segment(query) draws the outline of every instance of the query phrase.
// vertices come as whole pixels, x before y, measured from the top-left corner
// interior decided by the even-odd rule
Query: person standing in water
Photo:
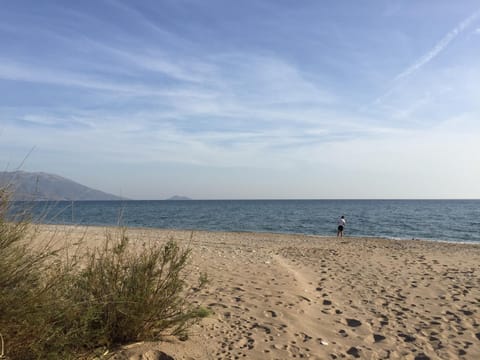
[[[338,224],[337,231],[337,237],[343,237],[343,231],[346,225],[346,221],[344,215],[343,215],[338,219],[337,226]]]

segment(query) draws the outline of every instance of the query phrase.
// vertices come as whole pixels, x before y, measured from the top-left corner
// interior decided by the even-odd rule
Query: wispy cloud
[[[179,82],[165,81],[152,81],[144,71],[158,68],[153,64],[158,58],[141,55],[128,55],[123,51],[97,44],[96,46],[111,55],[111,63],[118,63],[120,53],[128,57],[127,63],[123,63],[130,74],[126,77],[116,77],[102,71],[85,69],[83,71],[55,69],[46,65],[26,64],[0,59],[0,79],[55,85],[86,91],[95,91],[101,96],[122,98],[123,103],[134,113],[140,113],[153,122],[174,122],[201,116],[209,117],[213,128],[215,119],[242,121],[247,126],[266,124],[273,126],[288,122],[298,124],[327,123],[329,114],[324,110],[338,101],[337,96],[312,81],[295,66],[279,58],[248,53],[225,54],[207,57],[203,60],[184,58],[180,67],[169,60],[170,54],[158,59],[160,72],[170,74],[172,78],[183,79]],[[139,101],[144,105],[141,111],[134,103]],[[107,67],[108,57],[103,64]],[[141,70],[135,67],[140,64]],[[136,63],[133,68],[131,62]]]
[[[156,22],[152,21],[146,14],[138,10],[130,4],[119,0],[109,0],[108,3],[113,7],[118,9],[129,17],[135,19],[135,23],[139,24],[158,36],[170,46],[174,45],[175,46],[189,46],[194,45],[189,40],[174,33],[169,31],[162,27]]]
[[[448,47],[452,41],[462,33],[473,23],[480,17],[480,9],[479,9],[465,19],[449,32],[439,41],[435,44],[436,45],[411,65],[395,76],[391,85],[386,91],[375,99],[372,104],[376,106],[382,104],[403,85],[403,82],[429,63]],[[361,111],[365,111],[368,107],[361,107]]]
[[[100,75],[87,72],[80,72],[51,68],[40,65],[24,64],[7,60],[0,59],[0,79],[38,83],[80,88],[113,93],[120,95],[127,95],[135,97],[140,96],[187,97],[195,98],[199,97],[204,98],[212,97],[205,88],[200,92],[191,87],[185,86],[180,87],[172,85],[163,87],[148,84],[140,78],[123,80],[106,75]]]
[[[414,63],[395,77],[395,81],[403,79],[411,75],[427,64],[440,54],[444,50],[448,47],[449,44],[476,20],[480,17],[480,8],[471,15],[461,22],[453,29],[449,32],[429,51],[421,57]]]
[[[93,6],[80,2],[60,6],[54,2],[37,9],[13,5],[0,15],[0,38],[2,45],[0,60],[0,102],[1,160],[15,161],[15,154],[23,154],[36,144],[32,168],[93,178],[122,185],[132,172],[130,197],[152,182],[151,193],[137,196],[157,194],[167,175],[176,187],[182,178],[186,185],[195,187],[202,173],[214,193],[220,184],[210,178],[220,174],[229,192],[236,193],[229,180],[254,189],[261,176],[241,177],[253,168],[261,169],[267,188],[290,177],[285,188],[334,189],[343,178],[346,190],[356,178],[353,187],[372,186],[372,194],[377,194],[376,180],[390,171],[392,181],[404,187],[404,169],[432,170],[428,159],[437,153],[428,148],[444,149],[448,139],[450,150],[465,137],[459,131],[477,129],[480,70],[476,62],[479,9],[448,31],[444,23],[454,24],[465,15],[467,5],[455,7],[455,12],[445,13],[445,6],[432,11],[430,4],[418,6],[415,16],[399,2],[379,6],[373,3],[347,9],[334,2],[327,6],[312,1],[298,7],[271,1],[253,5],[249,2],[226,6],[222,2],[198,5],[193,12],[191,2],[168,1],[135,3],[124,0],[105,0]],[[380,93],[379,85],[386,91],[366,113],[356,111],[360,103]],[[407,35],[412,28],[423,30],[426,10],[432,17],[427,32],[411,40]],[[399,66],[398,61],[420,47],[425,54]],[[425,45],[429,34],[443,35]],[[175,171],[189,168],[188,177]],[[384,16],[391,16],[396,26],[391,26]],[[424,176],[417,182],[428,183],[431,177]],[[441,56],[444,66],[440,67],[434,59]],[[440,159],[436,171],[444,170]],[[351,17],[350,10],[361,15]],[[449,140],[452,132],[457,140]]]
[[[337,117],[327,110],[339,100],[334,93],[315,81],[296,64],[272,53],[242,49],[237,52],[227,51],[210,52],[201,49],[187,38],[164,29],[159,21],[153,21],[148,14],[132,5],[116,0],[107,2],[113,11],[134,20],[136,31],[130,32],[109,23],[107,19],[73,9],[56,9],[67,18],[76,19],[66,32],[57,32],[55,27],[64,25],[56,23],[41,29],[41,36],[48,43],[55,44],[55,50],[61,55],[55,59],[0,57],[0,79],[27,83],[42,84],[61,87],[78,96],[77,108],[56,112],[60,117],[70,112],[76,113],[92,105],[81,100],[83,94],[93,95],[105,111],[95,110],[97,114],[88,121],[97,127],[136,119],[139,125],[138,132],[162,127],[167,124],[179,130],[179,134],[185,135],[184,131],[195,133],[209,133],[219,131],[241,132],[248,128],[269,133],[274,129],[286,127],[290,124],[304,128],[319,126],[328,127]],[[56,120],[45,116],[47,110],[43,113],[28,112],[20,109],[14,118],[32,126],[36,126],[72,121],[69,116]],[[105,33],[94,36],[88,31],[82,31],[79,24],[105,29]],[[25,29],[23,36],[36,29],[34,25],[29,29]],[[55,117],[57,106],[51,111]],[[207,136],[200,141],[210,141]],[[46,119],[53,122],[42,123]]]

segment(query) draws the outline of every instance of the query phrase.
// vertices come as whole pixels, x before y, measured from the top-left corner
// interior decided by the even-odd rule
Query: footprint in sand
[[[360,352],[361,354],[361,350],[355,347],[352,347],[348,349],[346,353],[349,355],[353,356],[355,358],[359,358],[361,357]]]
[[[258,328],[263,330],[267,333],[265,334],[269,334],[271,333],[271,329],[268,327],[264,325],[256,323],[255,323],[251,326],[251,330],[252,329]]]
[[[427,356],[423,353],[419,353],[421,354],[416,355],[414,359],[415,360],[430,360],[430,357]]]
[[[346,321],[347,325],[351,327],[358,327],[362,325],[361,321],[360,321],[356,319],[348,319],[347,317]]]
[[[227,308],[227,306],[223,304],[219,303],[211,303],[206,306],[210,307],[214,307],[219,306],[217,307]]]
[[[264,315],[267,317],[275,318],[277,317],[277,313],[275,311],[271,310],[266,310],[265,312],[264,310]]]
[[[403,338],[404,342],[415,342],[416,338],[415,336],[410,335],[402,333],[399,333],[398,336],[402,338]]]
[[[304,343],[309,341],[314,338],[312,338],[312,337],[305,333],[301,332],[302,333],[297,333],[293,334],[297,337],[300,337],[302,341],[303,343],[304,341]]]

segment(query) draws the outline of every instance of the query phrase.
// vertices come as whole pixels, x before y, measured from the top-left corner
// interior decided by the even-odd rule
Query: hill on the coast
[[[88,187],[57,175],[41,172],[12,171],[14,172],[0,172],[0,186],[6,186],[13,191],[13,200],[22,200],[35,201],[46,200],[59,201],[66,200],[70,201],[85,200],[123,200],[124,198],[107,193],[94,189]]]

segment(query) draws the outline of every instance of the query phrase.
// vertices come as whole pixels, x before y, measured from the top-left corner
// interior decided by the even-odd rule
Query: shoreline
[[[361,201],[346,200],[342,202],[334,200],[324,201],[320,200],[271,202],[260,200],[258,202],[247,200],[243,202],[233,200],[224,202],[212,201],[193,203],[180,201],[167,204],[160,201],[151,200],[121,204],[115,201],[105,202],[85,202],[53,204],[41,202],[33,207],[32,211],[38,222],[77,225],[116,226],[120,221],[131,227],[149,227],[157,229],[161,228],[214,231],[267,232],[328,236],[335,236],[337,231],[337,217],[343,213],[347,219],[346,235],[357,237],[381,237],[408,240],[414,238],[437,241],[480,243],[480,234],[474,230],[478,207],[475,199],[472,203],[449,200],[444,204],[435,204],[418,200],[406,200],[401,203],[390,200],[379,201],[375,200]]]
[[[199,273],[207,273],[210,282],[205,289],[191,294],[194,303],[209,309],[212,314],[192,327],[188,341],[167,337],[162,342],[144,342],[124,347],[114,356],[115,360],[136,360],[148,353],[161,351],[177,359],[279,359],[298,358],[323,359],[475,359],[480,357],[480,251],[478,245],[415,240],[393,240],[382,238],[329,237],[247,232],[220,232],[155,229],[149,228],[127,228],[127,235],[135,246],[150,242],[163,242],[171,238],[193,250],[187,279],[194,280]],[[73,241],[84,235],[87,245],[96,244],[104,238],[106,231],[113,231],[119,227],[97,227],[38,225],[39,233],[47,238],[52,235]]]
[[[283,236],[301,236],[317,238],[329,238],[327,239],[337,238],[333,231],[331,235],[326,235],[305,233],[287,232],[262,231],[244,230],[227,230],[205,229],[194,229],[170,228],[124,225],[106,225],[98,224],[88,225],[84,224],[46,223],[32,223],[36,226],[74,227],[95,228],[101,228],[114,229],[120,227],[135,230],[169,231],[174,232],[198,232],[217,233],[246,234],[265,234]],[[343,238],[354,239],[371,239],[399,241],[421,241],[439,243],[455,244],[480,245],[480,241],[451,240],[428,238],[393,237],[383,236],[357,235],[344,235]]]

